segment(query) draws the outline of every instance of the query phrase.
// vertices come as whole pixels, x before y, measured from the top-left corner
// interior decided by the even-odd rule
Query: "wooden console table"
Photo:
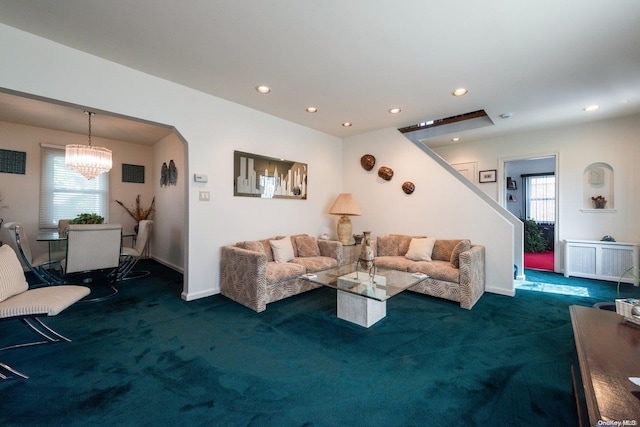
[[[628,377],[640,377],[640,326],[625,321],[623,317],[611,311],[572,305],[570,310],[579,364],[579,372],[572,368],[574,388],[578,409],[580,426],[615,425],[640,425],[640,387],[630,381]]]

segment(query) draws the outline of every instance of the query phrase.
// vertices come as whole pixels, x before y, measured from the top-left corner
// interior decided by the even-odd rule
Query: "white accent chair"
[[[116,283],[119,267],[122,244],[122,224],[69,224],[67,231],[67,254],[66,259],[62,261],[63,278],[65,283],[76,283],[81,282],[86,284],[91,283],[106,282],[113,292],[109,295],[84,301],[99,301],[117,294]]]
[[[139,223],[139,227],[137,236],[135,240],[135,247],[123,247],[121,255],[121,262],[119,274],[119,280],[128,280],[143,277],[151,273],[147,271],[132,271],[138,260],[143,257],[150,237],[154,222],[151,220],[141,220]]]
[[[90,290],[83,286],[68,285],[48,286],[30,289],[25,277],[23,269],[14,250],[9,245],[2,245],[0,249],[0,320],[19,319],[45,340],[7,346],[0,349],[2,351],[10,349],[63,341],[70,342],[71,340],[61,335],[44,324],[39,317],[46,316],[54,316],[60,313],[70,306],[89,294]],[[26,375],[0,362],[0,379],[4,380],[18,377],[28,379]]]
[[[4,226],[8,231],[10,236],[24,263],[35,275],[41,282],[52,284],[61,284],[62,280],[60,276],[56,274],[55,270],[59,268],[60,261],[66,257],[65,251],[57,251],[45,253],[34,258],[31,251],[26,231],[21,222],[7,222]]]

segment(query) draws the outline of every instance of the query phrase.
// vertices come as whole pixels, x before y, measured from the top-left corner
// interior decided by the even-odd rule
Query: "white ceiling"
[[[425,141],[432,146],[447,143],[455,135],[463,142],[551,126],[640,113],[640,0],[542,0],[534,1],[492,0],[483,2],[464,0],[268,0],[135,0],[0,0],[0,22],[127,66],[342,138],[386,127],[401,127],[484,109],[496,125],[437,136]],[[273,87],[269,95],[257,94],[255,87],[261,83]],[[465,97],[453,97],[450,92],[460,86],[470,89]],[[589,104],[600,104],[600,109],[587,114],[582,109]],[[320,109],[315,115],[304,111],[309,105]],[[392,116],[387,109],[401,107],[402,113]],[[340,125],[345,121],[354,123],[349,129]],[[500,119],[502,113],[512,113],[509,119]],[[6,102],[0,113],[9,114]]]

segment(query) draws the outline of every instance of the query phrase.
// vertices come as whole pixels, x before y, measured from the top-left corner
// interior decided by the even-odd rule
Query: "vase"
[[[359,267],[363,270],[368,272],[371,279],[375,275],[375,271],[374,252],[371,246],[370,241],[370,231],[364,231],[363,234],[363,238],[357,267]]]

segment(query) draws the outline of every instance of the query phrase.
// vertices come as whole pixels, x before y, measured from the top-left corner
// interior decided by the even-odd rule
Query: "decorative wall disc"
[[[372,170],[375,165],[376,160],[374,156],[369,154],[366,154],[361,157],[360,161],[361,165],[365,170],[370,171]]]
[[[407,181],[408,182],[404,182],[402,186],[403,191],[407,194],[411,194],[414,192],[415,188],[415,186],[413,182]]]
[[[389,182],[392,178],[394,173],[392,169],[386,166],[383,166],[379,168],[378,172],[378,176],[383,179]]]

